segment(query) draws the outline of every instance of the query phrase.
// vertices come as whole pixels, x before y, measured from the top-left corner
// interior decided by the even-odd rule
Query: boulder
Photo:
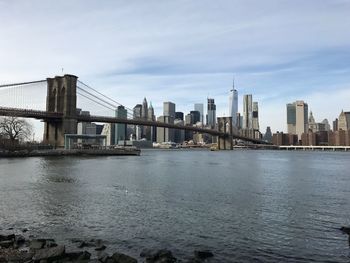
[[[5,241],[0,241],[0,247],[3,248],[8,248],[13,247],[14,243],[14,241],[12,240],[7,240]]]
[[[171,251],[164,249],[159,250],[149,249],[144,249],[140,254],[141,257],[145,258],[147,263],[171,263],[176,262],[176,258],[173,256]]]
[[[214,256],[213,253],[208,250],[204,250],[200,251],[194,251],[195,258],[202,259],[202,260],[205,259],[210,258]]]
[[[350,227],[343,227],[345,226],[341,227],[340,229],[342,232],[347,234],[350,235]]]
[[[0,241],[11,241],[15,240],[15,235],[13,234],[9,235],[0,235]]]
[[[124,254],[120,253],[115,253],[112,255],[112,259],[113,259],[115,263],[137,263],[137,260],[136,259]]]
[[[45,248],[37,250],[33,258],[34,261],[39,261],[43,260],[50,261],[57,260],[61,259],[65,257],[65,246],[56,246],[58,247]]]
[[[85,251],[80,251],[76,252],[73,252],[65,253],[66,259],[67,257],[70,261],[74,261],[89,260],[91,256],[91,254],[89,252]]]
[[[44,248],[44,247],[46,244],[46,239],[34,239],[30,241],[30,243],[29,247],[31,250],[35,250]]]
[[[94,249],[97,251],[102,251],[106,249],[107,247],[104,245],[101,246]]]

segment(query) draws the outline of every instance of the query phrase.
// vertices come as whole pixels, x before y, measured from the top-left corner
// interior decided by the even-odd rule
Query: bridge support
[[[232,121],[232,117],[218,117],[217,119],[218,127],[218,131],[221,132],[229,134],[229,135],[223,137],[221,136],[218,137],[218,149],[221,150],[233,150],[233,138],[232,136],[233,132]]]
[[[77,132],[76,93],[77,81],[77,77],[73,75],[66,75],[62,76],[57,76],[54,78],[47,78],[47,92],[46,111],[51,112],[56,112],[63,113],[63,116],[61,120],[52,121],[48,119],[45,124],[44,137],[45,142],[52,145],[56,148],[57,147],[64,147],[64,134],[76,134]]]

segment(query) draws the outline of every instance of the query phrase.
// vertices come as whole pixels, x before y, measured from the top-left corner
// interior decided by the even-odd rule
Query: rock
[[[99,255],[98,260],[103,263],[115,263],[115,260],[106,253],[103,252],[103,253]]]
[[[73,252],[65,253],[65,255],[69,260],[74,261],[89,260],[91,256],[91,254],[89,252],[85,251],[79,251],[77,252]]]
[[[25,233],[29,231],[27,228],[22,229],[22,232]]]
[[[340,229],[342,232],[347,234],[350,235],[350,227],[343,227],[345,226],[341,227]]]
[[[23,245],[24,244],[26,240],[25,239],[22,235],[18,235],[16,236],[15,237],[15,241],[17,245]]]
[[[56,246],[58,247],[46,248],[45,248],[37,250],[33,258],[34,261],[39,261],[44,260],[51,261],[60,259],[64,258],[65,254],[65,246]]]
[[[46,239],[34,239],[30,241],[30,243],[29,247],[31,250],[35,250],[44,248],[44,247],[46,244]]]
[[[11,227],[6,230],[13,230],[15,228]]]
[[[14,243],[14,241],[10,240],[6,240],[8,241],[1,241],[0,243],[0,247],[3,248],[8,248],[13,247]]]
[[[78,248],[91,247],[95,247],[95,244],[94,243],[82,241],[78,246]]]
[[[107,247],[104,245],[101,246],[94,249],[97,251],[101,251],[106,249]]]
[[[140,256],[145,258],[147,263],[171,263],[176,262],[176,258],[174,257],[173,256],[171,251],[164,249],[160,250],[148,249],[144,249],[140,254]]]
[[[115,263],[137,263],[137,260],[136,259],[124,254],[120,253],[115,253],[112,255],[112,259],[113,259]]]
[[[195,258],[201,259],[205,259],[210,258],[214,256],[214,254],[208,250],[204,250],[202,251],[194,251]]]
[[[0,241],[14,241],[15,239],[15,235],[13,234],[9,235],[0,235]]]

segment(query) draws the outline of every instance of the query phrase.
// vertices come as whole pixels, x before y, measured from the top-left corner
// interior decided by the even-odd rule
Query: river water
[[[36,236],[51,237],[64,241],[74,238],[101,238],[107,242],[109,248],[137,257],[143,248],[169,248],[177,258],[185,259],[198,249],[210,249],[215,255],[213,262],[350,262],[350,251],[347,239],[337,228],[344,225],[350,225],[350,153],[333,152],[257,151],[246,150],[213,152],[200,150],[144,150],[140,157],[81,157],[0,159],[0,230],[12,227],[19,229],[26,227]]]

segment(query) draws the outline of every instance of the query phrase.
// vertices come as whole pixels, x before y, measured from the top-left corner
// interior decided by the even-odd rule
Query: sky
[[[154,107],[156,115],[162,115],[162,103],[167,100],[176,103],[176,110],[188,113],[195,103],[206,103],[207,96],[215,99],[218,116],[228,116],[228,100],[233,78],[239,94],[239,111],[242,111],[242,95],[253,94],[253,100],[259,103],[260,129],[264,133],[267,126],[271,126],[272,131],[286,131],[286,103],[301,100],[306,101],[316,120],[320,122],[326,117],[330,122],[340,115],[341,110],[350,111],[350,0],[243,0],[175,0],[94,1],[86,0],[38,1],[0,0],[0,83],[12,83],[42,79],[64,74],[76,74],[79,79],[130,108],[141,102],[145,96]],[[45,97],[44,91],[33,91],[33,97]]]

